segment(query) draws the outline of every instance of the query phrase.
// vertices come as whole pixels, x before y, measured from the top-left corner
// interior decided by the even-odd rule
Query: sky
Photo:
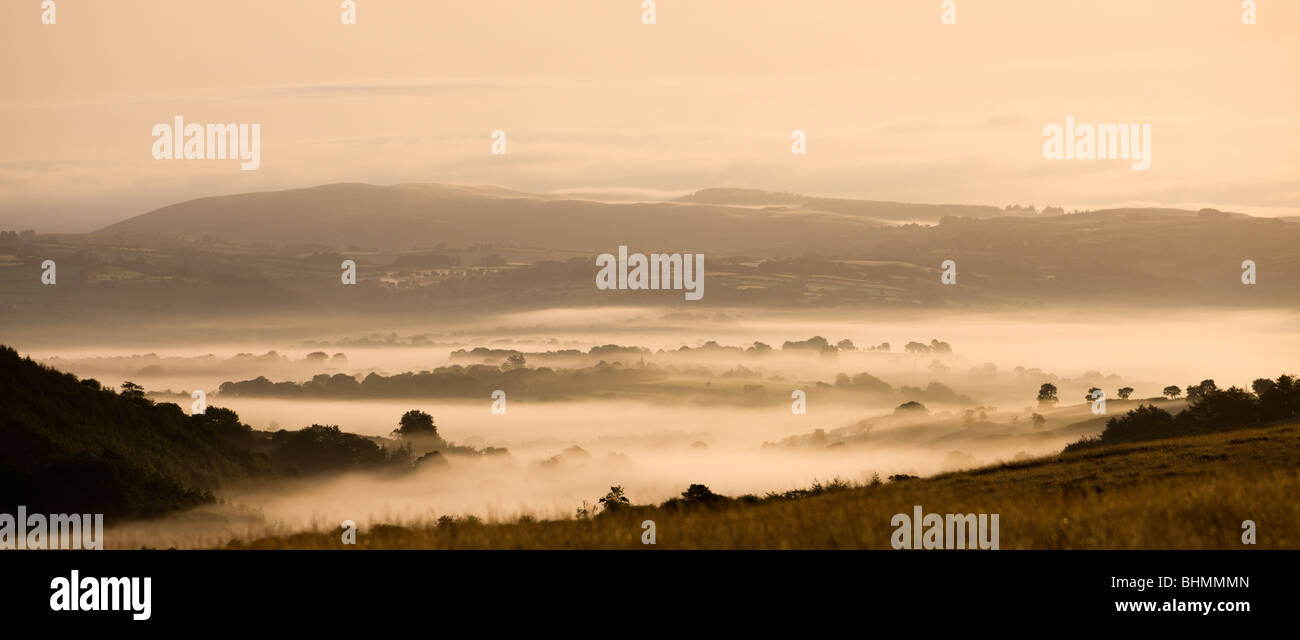
[[[709,187],[743,187],[829,196],[930,203],[1059,205],[1069,209],[1133,206],[1213,207],[1257,215],[1300,215],[1300,122],[1300,2],[1257,0],[1256,25],[1243,24],[1239,0],[954,0],[956,24],[942,24],[941,0],[657,0],[654,24],[643,24],[642,0],[446,1],[356,0],[356,25],[341,24],[341,0],[56,0],[56,24],[41,24],[41,0],[0,0],[0,229],[84,232],[175,202],[214,195],[305,187],[332,182],[493,184],[533,192],[595,192],[658,200]],[[237,161],[165,161],[152,158],[153,126],[180,116],[192,123],[260,123],[261,167],[242,172]],[[1043,127],[1069,117],[1079,122],[1150,124],[1152,132],[1152,167],[1140,172],[1120,160],[1045,160]],[[807,155],[791,154],[792,131],[807,133]],[[507,133],[506,154],[491,154],[493,130]]]

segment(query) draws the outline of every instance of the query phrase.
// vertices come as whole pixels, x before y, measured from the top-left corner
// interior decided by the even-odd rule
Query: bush
[[[691,484],[686,491],[682,492],[680,498],[672,498],[662,504],[661,508],[671,511],[699,508],[716,508],[731,503],[734,499],[713,492],[704,484]]]

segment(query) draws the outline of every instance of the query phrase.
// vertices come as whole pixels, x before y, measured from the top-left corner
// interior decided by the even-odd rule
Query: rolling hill
[[[813,246],[848,247],[886,224],[871,219],[834,213],[772,210],[685,203],[612,204],[586,200],[555,199],[490,188],[437,185],[396,185],[332,184],[303,189],[204,198],[175,204],[105,227],[93,235],[122,241],[204,239],[241,244],[353,246],[387,249],[407,249],[420,246],[492,244],[562,250],[607,251],[623,244],[665,251],[711,251],[734,252],[757,248],[790,250]]]

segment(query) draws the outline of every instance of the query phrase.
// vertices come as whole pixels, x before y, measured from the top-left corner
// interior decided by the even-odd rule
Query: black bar
[[[374,622],[443,629],[448,620],[487,625],[536,624],[538,629],[572,626],[575,631],[626,617],[656,628],[686,624],[685,616],[704,616],[741,625],[825,623],[866,624],[877,616],[947,635],[967,628],[962,621],[1017,625],[1046,618],[1067,626],[1200,628],[1288,621],[1294,606],[1290,579],[1300,551],[614,551],[172,551],[0,551],[0,604],[5,620],[17,619],[51,629],[83,624],[184,631],[201,621],[202,627],[262,628],[259,621],[280,619],[296,628]],[[70,576],[75,569],[80,577],[151,577],[150,619],[137,622],[129,611],[51,611],[52,579]],[[1249,612],[1116,612],[1116,602],[1249,602]],[[1115,578],[1159,580],[1162,576],[1175,579],[1173,588],[1116,588]],[[1200,588],[1182,583],[1183,578],[1245,578],[1248,584]]]

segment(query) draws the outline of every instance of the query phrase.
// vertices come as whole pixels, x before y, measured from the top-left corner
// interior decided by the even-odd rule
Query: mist
[[[420,468],[406,475],[359,473],[286,481],[271,487],[226,487],[218,492],[219,503],[156,520],[109,528],[107,543],[114,547],[219,545],[230,540],[308,529],[331,530],[348,519],[360,524],[429,522],[445,515],[506,522],[521,517],[568,518],[618,484],[635,503],[659,503],[698,483],[727,495],[778,493],[836,479],[862,483],[896,474],[925,475],[1057,453],[1068,442],[1101,430],[1107,416],[1092,415],[1082,400],[1088,388],[1099,385],[1111,396],[1110,416],[1160,394],[1162,387],[1213,378],[1222,387],[1248,384],[1256,377],[1281,373],[1300,356],[1293,311],[1092,311],[1014,314],[957,312],[800,314],[741,311],[690,313],[652,307],[606,310],[565,309],[495,316],[490,322],[444,327],[404,325],[364,334],[339,333],[292,341],[237,344],[223,341],[142,355],[126,350],[68,347],[58,350],[60,367],[110,383],[132,380],[152,390],[216,389],[222,382],[266,375],[273,380],[303,380],[324,372],[360,377],[478,362],[454,351],[485,347],[527,352],[532,367],[582,368],[603,360],[654,364],[670,372],[663,385],[546,400],[508,394],[505,414],[494,414],[491,397],[411,397],[370,399],[249,397],[210,393],[208,404],[232,409],[257,430],[297,429],[313,424],[335,424],[345,431],[387,440],[404,412],[415,409],[434,415],[441,436],[458,446],[506,448],[509,456],[449,456],[447,469]],[[855,349],[831,354],[779,349],[783,341],[852,339]],[[729,371],[763,390],[738,399],[695,392],[723,383]],[[890,385],[889,392],[861,393],[835,386],[836,375],[868,373]],[[1035,406],[1035,391],[1048,380],[1060,387],[1061,406],[1048,410]],[[905,342],[949,342],[951,354],[904,354]],[[938,401],[919,395],[930,382],[945,385],[964,401]],[[776,348],[768,353],[700,349],[707,341],[742,349],[760,341]],[[607,344],[644,347],[640,353],[588,354],[589,348]],[[895,408],[907,400],[921,401],[925,414],[902,416]],[[791,412],[793,390],[807,392],[806,414]],[[1134,386],[1134,400],[1115,400],[1114,388]],[[579,355],[537,355],[575,348]],[[889,341],[889,352],[865,350]],[[376,347],[373,336],[393,343]],[[186,407],[188,396],[171,400]]]

